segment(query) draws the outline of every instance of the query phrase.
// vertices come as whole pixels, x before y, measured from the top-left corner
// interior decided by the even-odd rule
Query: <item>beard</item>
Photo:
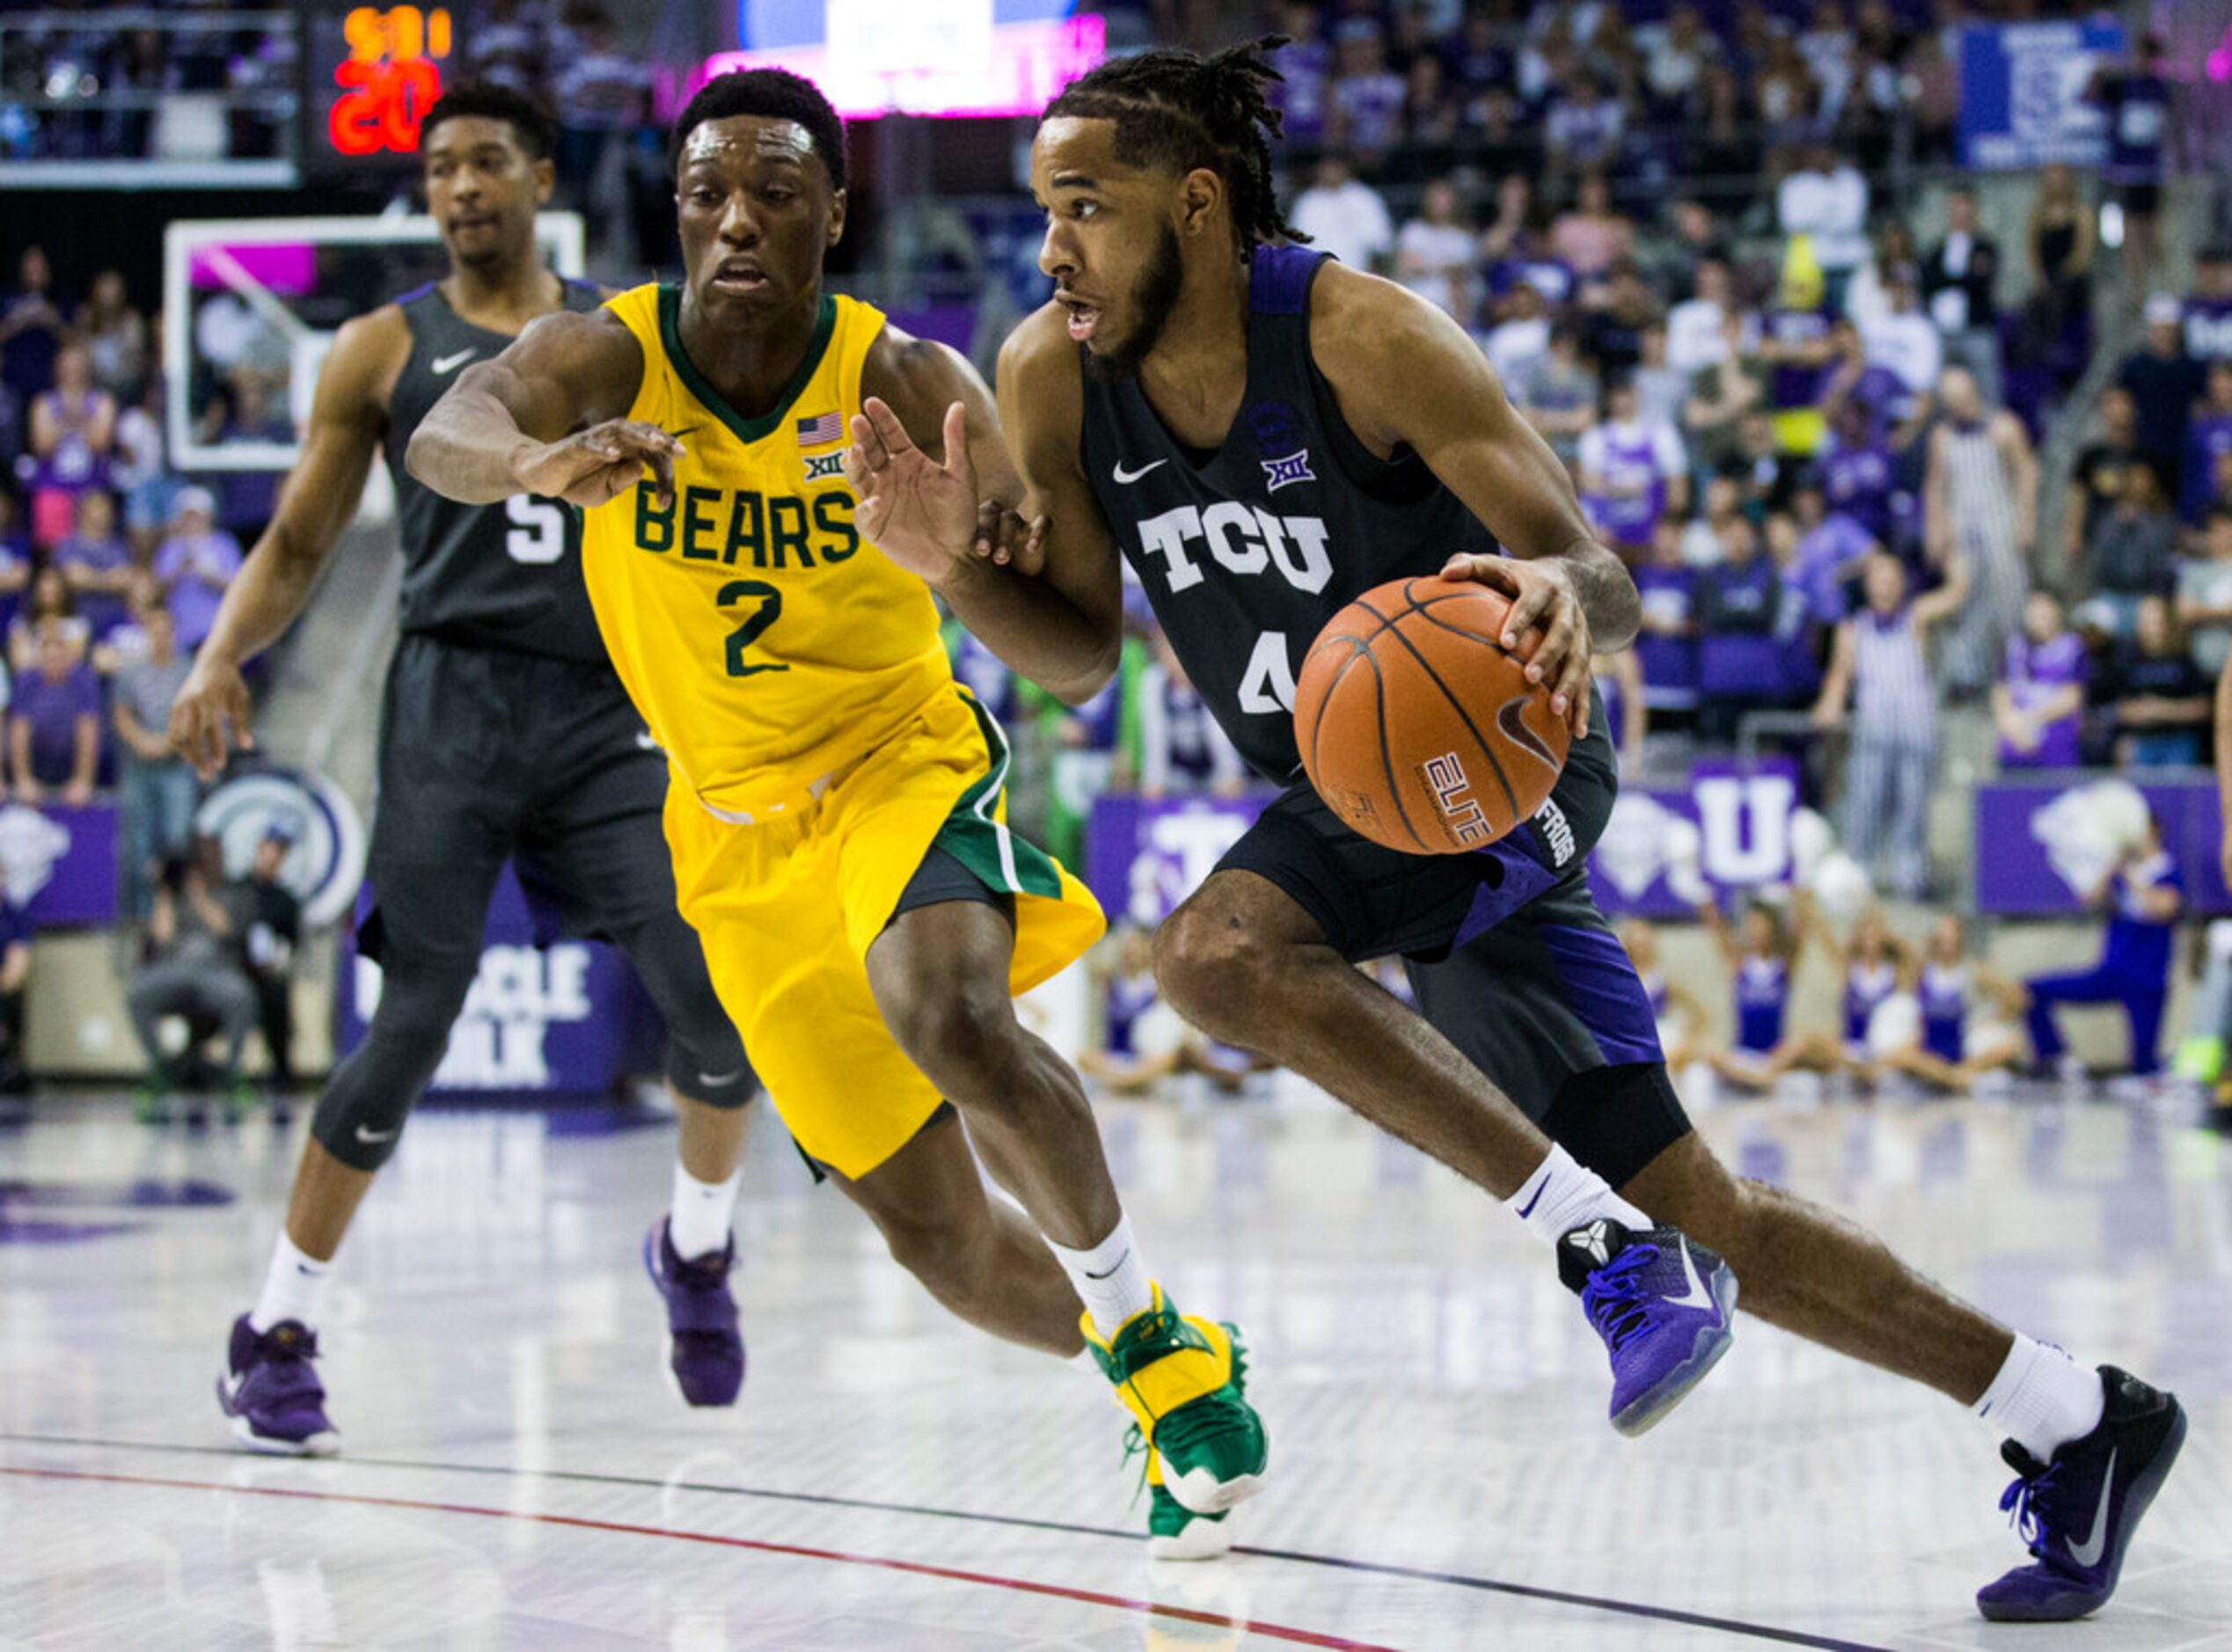
[[[1099,380],[1135,378],[1164,332],[1181,296],[1183,275],[1181,245],[1175,230],[1164,223],[1153,254],[1131,295],[1136,319],[1130,333],[1119,345],[1104,353],[1087,349],[1087,370]]]

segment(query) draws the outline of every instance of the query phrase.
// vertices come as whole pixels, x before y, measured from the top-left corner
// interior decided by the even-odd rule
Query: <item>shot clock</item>
[[[301,0],[304,88],[300,152],[306,170],[326,175],[362,173],[367,167],[386,168],[416,155],[421,120],[462,64],[465,20],[461,7],[346,4],[334,0]]]

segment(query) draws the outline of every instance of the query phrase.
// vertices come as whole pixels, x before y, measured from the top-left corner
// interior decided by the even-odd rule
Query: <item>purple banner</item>
[[[98,801],[83,808],[52,806],[39,809],[16,803],[0,808],[0,861],[11,896],[25,908],[38,927],[98,926],[114,923],[119,916],[116,809],[113,804]]]
[[[478,972],[429,1090],[445,1095],[596,1096],[607,1094],[633,1071],[656,1070],[656,1053],[645,1061],[647,1020],[655,1023],[655,1012],[624,959],[609,946],[567,939],[538,947],[535,917],[511,868],[507,866],[491,903]],[[377,965],[356,952],[350,934],[337,984],[336,1046],[343,1055],[361,1042],[378,1000],[382,977]],[[358,903],[359,924],[374,902],[369,888]]]
[[[1087,881],[1112,922],[1127,917],[1148,928],[1159,924],[1205,880],[1218,861],[1252,823],[1275,794],[1269,792],[1236,799],[1194,797],[1147,800],[1134,795],[1105,793],[1095,800],[1087,835]]]
[[[1751,761],[1703,760],[1695,764],[1687,786],[1623,786],[1609,822],[1591,858],[1592,884],[1599,905],[1608,913],[1663,917],[1685,917],[1693,909],[1668,883],[1668,871],[1688,862],[1717,890],[1741,889],[1788,880],[1791,863],[1791,819],[1800,808],[1799,766],[1794,758],[1775,757]]]
[[[2085,893],[2106,865],[2097,808],[2087,803],[2104,784],[2104,776],[2073,772],[2036,784],[1993,784],[1980,787],[1975,797],[1976,901],[1980,912],[2014,916],[2067,916],[2082,912]],[[2222,880],[2220,853],[2221,819],[2217,787],[2208,780],[2141,784],[2136,788],[2162,824],[2165,846],[2184,876],[2190,910],[2214,913],[2232,911],[2232,896]]]

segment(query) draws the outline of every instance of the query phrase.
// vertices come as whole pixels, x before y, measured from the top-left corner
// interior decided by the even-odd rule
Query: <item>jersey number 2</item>
[[[722,586],[716,597],[718,607],[727,610],[747,599],[758,599],[758,610],[728,636],[726,649],[728,675],[739,678],[764,672],[787,671],[787,664],[750,664],[745,659],[745,650],[774,623],[781,612],[782,600],[779,588],[762,581],[736,581]]]
[[[545,566],[561,561],[566,551],[565,519],[562,506],[552,501],[516,494],[507,497],[505,515],[510,525],[505,535],[505,549],[513,560],[524,565]]]

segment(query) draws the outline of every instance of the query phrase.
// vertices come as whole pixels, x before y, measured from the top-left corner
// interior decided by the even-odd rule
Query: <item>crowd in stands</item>
[[[2101,192],[2063,165],[2037,174],[2019,246],[1994,237],[1969,187],[1929,192],[1920,208],[1886,189],[1886,121],[1906,84],[1917,158],[1950,158],[1949,30],[1988,8],[1936,7],[1928,19],[1886,3],[1675,7],[1646,26],[1612,5],[1278,6],[1288,134],[1315,154],[1296,173],[1292,221],[1345,262],[1401,280],[1472,332],[1514,403],[1566,463],[1599,534],[1631,563],[1645,601],[1644,636],[1609,678],[1643,698],[1649,717],[1618,720],[1631,741],[1652,727],[1725,744],[1747,711],[1809,713],[1817,730],[1844,730],[1847,826],[1899,894],[1922,888],[1924,812],[1945,707],[1972,705],[1994,720],[2006,767],[2198,763],[2209,717],[2205,684],[2232,642],[2232,252],[2204,248],[2190,291],[2147,296],[2145,346],[2121,365],[2060,518],[2063,545],[2042,555],[2039,447],[2095,352],[2093,262]],[[2126,285],[2155,269],[2151,226],[2168,158],[2161,50],[2151,40],[2090,89],[2109,111]],[[1760,139],[1748,161],[1720,140],[1735,121]]]
[[[240,536],[221,522],[216,496],[172,474],[165,459],[154,326],[132,303],[116,272],[98,275],[82,303],[56,296],[47,256],[34,245],[21,256],[15,290],[0,303],[0,633],[6,640],[0,692],[7,715],[0,774],[9,800],[28,806],[84,806],[99,788],[119,788],[128,912],[147,913],[150,868],[187,847],[198,790],[192,771],[167,751],[169,708],[242,557]]]

